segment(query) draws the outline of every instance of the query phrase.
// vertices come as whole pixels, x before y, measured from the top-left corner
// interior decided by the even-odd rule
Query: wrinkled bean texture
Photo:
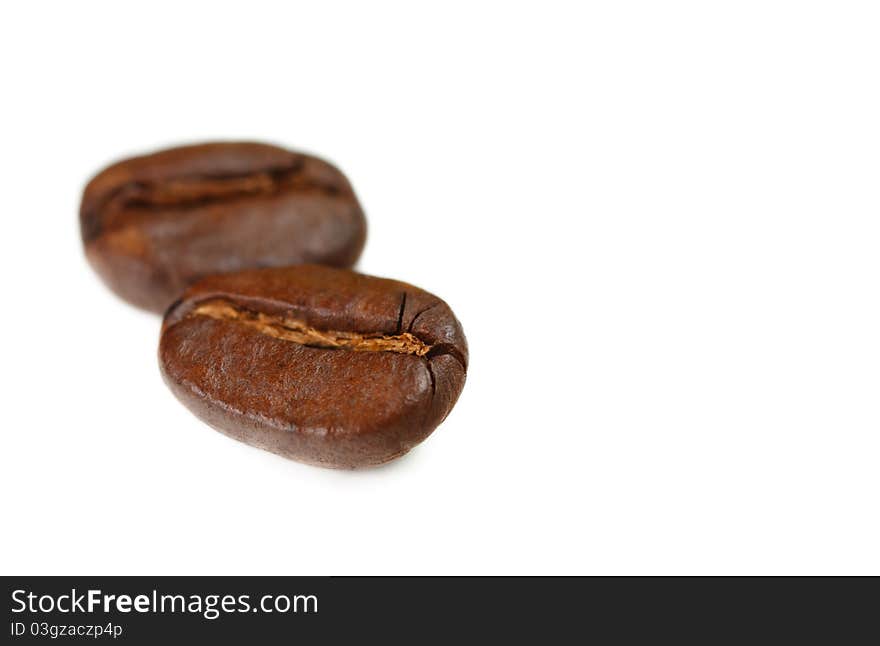
[[[366,235],[366,220],[351,186],[343,174],[328,163],[314,157],[259,143],[210,143],[170,149],[114,163],[92,179],[85,188],[80,211],[81,234],[89,262],[112,291],[134,305],[161,313],[192,283],[211,274],[302,263],[317,263],[340,267],[352,267],[362,251]]]
[[[302,265],[293,267],[255,270],[209,277],[192,286],[168,312],[163,323],[159,352],[162,375],[173,392],[193,413],[223,433],[247,443],[299,461],[328,467],[351,468],[381,464],[402,455],[426,438],[448,414],[463,388],[469,355],[462,327],[447,304],[429,293],[405,283],[322,266]]]

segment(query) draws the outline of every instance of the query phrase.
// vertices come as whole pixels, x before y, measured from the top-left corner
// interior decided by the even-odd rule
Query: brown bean
[[[118,162],[99,173],[85,188],[80,213],[82,238],[89,261],[108,286],[122,298],[142,308],[161,313],[192,283],[207,275],[251,268],[313,263],[349,268],[358,260],[366,238],[366,220],[349,183],[339,170],[314,157],[259,143],[212,143],[170,149]]]
[[[383,463],[403,454],[427,437],[446,416],[459,396],[465,380],[468,357],[467,344],[461,327],[446,302],[407,283],[361,275],[354,272],[312,265],[294,267],[264,269],[209,277],[191,287],[165,317],[159,351],[162,374],[173,392],[195,414],[219,430],[241,441],[301,461],[331,467],[351,468]]]

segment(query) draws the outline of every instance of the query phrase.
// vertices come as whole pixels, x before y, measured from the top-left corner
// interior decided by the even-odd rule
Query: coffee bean
[[[192,286],[167,313],[163,324],[159,355],[162,373],[171,390],[193,413],[222,432],[247,443],[296,460],[329,467],[350,468],[381,464],[401,455],[426,438],[453,408],[465,381],[468,353],[463,330],[447,304],[429,293],[405,283],[322,266],[302,265],[294,267],[253,270],[209,277]]]
[[[340,267],[352,267],[363,247],[367,230],[364,215],[348,181],[340,171],[317,158],[258,143],[213,143],[171,149],[122,161],[103,170],[85,187],[80,216],[82,237],[89,261],[108,286],[122,298],[148,310],[162,312],[192,283],[206,275],[252,268],[317,263]]]

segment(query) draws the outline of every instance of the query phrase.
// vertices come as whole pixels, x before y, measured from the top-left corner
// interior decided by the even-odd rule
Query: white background
[[[2,573],[189,574],[689,574],[880,573],[880,252],[880,14],[876,3],[820,2],[411,3],[258,3],[6,3],[0,17],[2,230],[2,522],[0,562]],[[466,328],[472,357],[466,390],[448,420],[420,448],[390,466],[362,472],[336,472],[300,465],[226,439],[191,416],[163,386],[156,364],[159,319],[121,303],[93,275],[81,253],[77,219],[80,191],[91,174],[120,157],[178,143],[220,138],[264,139],[326,156],[348,173],[367,212],[370,229],[360,271],[408,281],[446,298]]]

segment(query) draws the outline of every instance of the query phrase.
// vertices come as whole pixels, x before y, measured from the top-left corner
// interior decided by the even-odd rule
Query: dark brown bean
[[[445,302],[409,284],[321,266],[303,265],[297,267],[264,269],[209,277],[191,287],[165,316],[159,350],[161,371],[172,391],[196,415],[219,430],[241,441],[301,461],[330,467],[349,468],[381,464],[401,455],[426,438],[447,415],[459,396],[465,380],[468,352],[462,328]]]
[[[366,236],[366,220],[349,183],[341,172],[317,158],[258,143],[212,143],[171,149],[118,162],[99,173],[85,188],[80,213],[81,233],[89,261],[108,286],[125,300],[151,311],[162,312],[192,283],[206,275],[252,268],[314,263],[350,268],[360,255]]]

